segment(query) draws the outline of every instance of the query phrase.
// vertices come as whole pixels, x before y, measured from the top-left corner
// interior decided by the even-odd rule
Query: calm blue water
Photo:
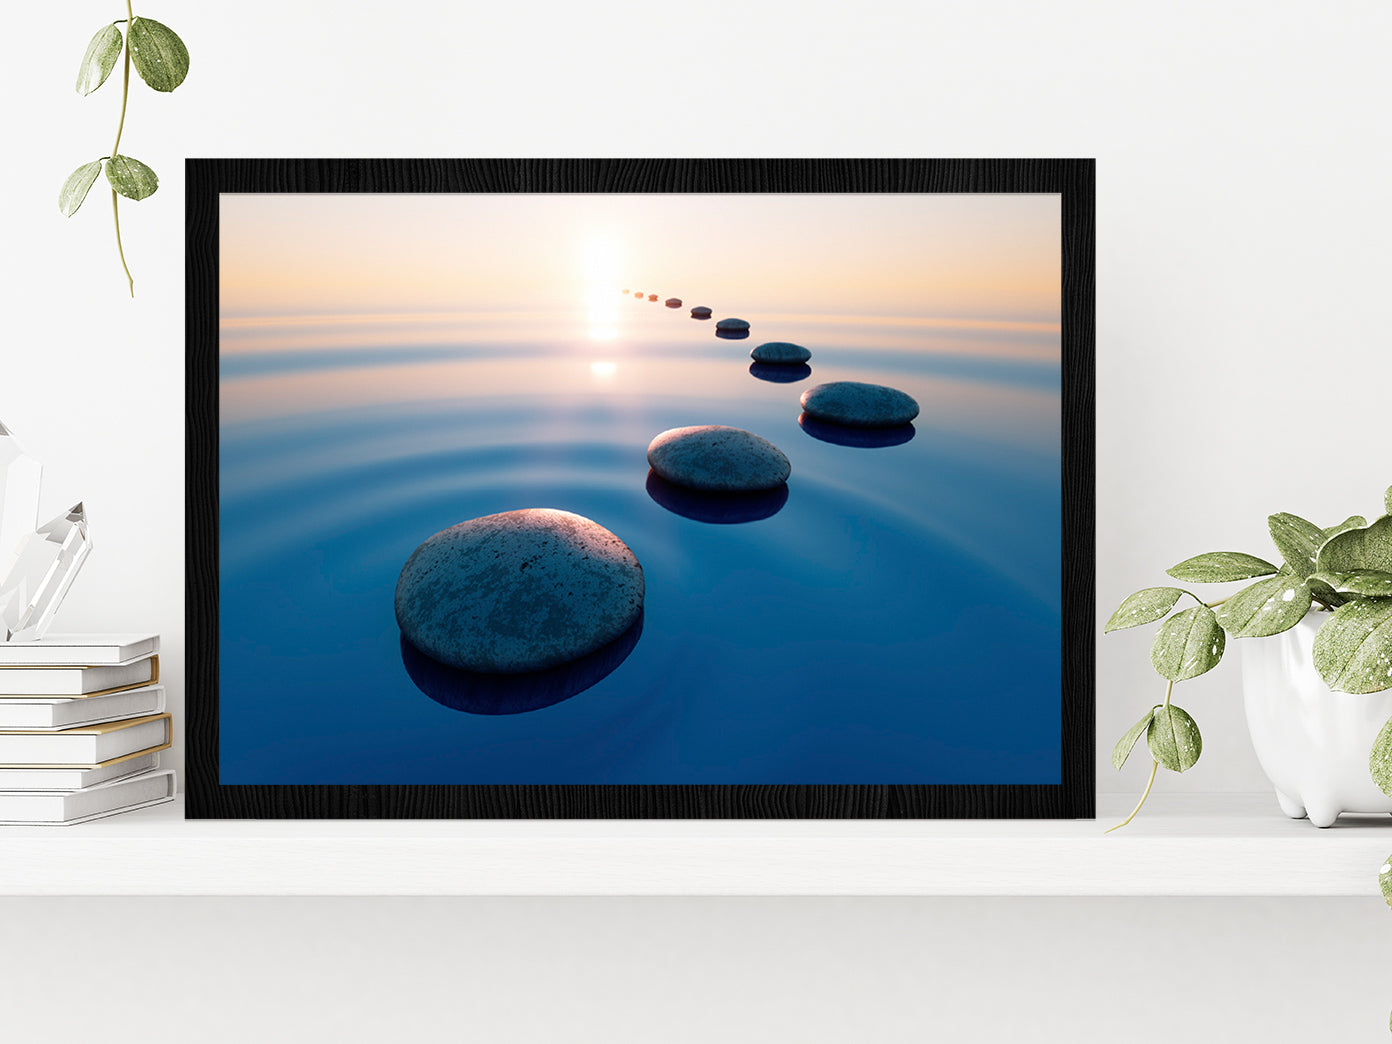
[[[468,783],[1057,783],[1059,778],[1060,509],[1057,332],[951,329],[883,317],[754,316],[748,341],[716,340],[712,323],[615,294],[614,339],[596,339],[583,309],[414,323],[262,325],[224,330],[221,453],[221,782],[229,784]],[[430,534],[468,518],[527,507],[559,507],[592,518],[626,540],[646,570],[647,596],[641,636],[611,674],[569,699],[526,713],[484,714],[455,709],[425,695],[406,671],[392,596],[404,560]],[[753,522],[705,522],[669,510],[648,490],[647,442],[665,428],[706,423],[744,426],[780,446],[793,462],[785,504]],[[877,380],[909,391],[923,407],[911,440],[877,449],[833,444],[800,428],[798,398],[808,386],[833,379]],[[792,340],[812,348],[811,376],[791,384],[755,379],[747,352],[764,340]]]

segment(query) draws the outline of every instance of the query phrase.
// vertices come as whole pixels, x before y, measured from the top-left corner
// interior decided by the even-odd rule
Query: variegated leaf
[[[1321,627],[1313,642],[1313,663],[1332,690],[1358,694],[1382,691],[1392,687],[1392,599],[1375,598],[1351,601],[1342,606]]]
[[[1160,675],[1171,681],[1182,681],[1201,675],[1216,666],[1223,654],[1225,643],[1225,634],[1211,609],[1200,606],[1177,613],[1163,623],[1152,644],[1151,655],[1153,665]]]
[[[1257,557],[1239,552],[1213,552],[1192,557],[1167,570],[1167,574],[1181,581],[1192,582],[1219,583],[1275,574],[1279,570],[1276,566]]]
[[[1144,589],[1128,596],[1112,615],[1104,627],[1104,633],[1150,623],[1167,615],[1184,592],[1176,588],[1157,587]]]

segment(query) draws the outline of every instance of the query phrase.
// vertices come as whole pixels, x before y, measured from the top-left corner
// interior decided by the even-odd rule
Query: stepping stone
[[[669,298],[664,302],[666,307],[671,308],[677,308],[681,307],[682,303],[681,299],[677,298]]]
[[[469,671],[509,674],[536,671],[575,660],[617,639],[642,613],[645,576],[637,559],[622,539],[590,519],[558,509],[532,508],[471,519],[432,535],[413,552],[400,574],[395,593],[395,613],[404,638],[437,662]]]
[[[712,311],[709,307],[701,306],[696,306],[691,309],[691,317],[698,319],[709,319],[712,315]]]
[[[681,486],[702,490],[728,492],[773,489],[786,481],[791,470],[788,458],[776,447],[761,437],[746,430],[721,425],[703,425],[671,429],[656,436],[648,447],[647,458],[652,469],[664,479]]]
[[[758,346],[751,351],[751,358],[756,362],[781,365],[793,365],[807,362],[811,357],[810,351],[804,347],[787,342],[769,342]]]
[[[750,326],[748,322],[744,320],[736,318],[726,318],[718,321],[716,325],[717,330],[727,332],[748,331]]]
[[[913,420],[919,413],[918,403],[904,392],[882,385],[849,381],[840,381],[817,385],[804,392],[801,398],[801,405],[806,412],[817,419],[853,427],[886,427],[905,424]]]
[[[648,301],[655,302],[659,299],[657,294],[648,294]]]

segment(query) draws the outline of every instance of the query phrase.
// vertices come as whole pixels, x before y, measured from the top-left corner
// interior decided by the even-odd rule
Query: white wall
[[[114,253],[108,204],[97,191],[71,221],[57,214],[56,190],[70,169],[110,149],[118,97],[112,84],[81,100],[71,86],[86,39],[122,5],[84,0],[16,9],[4,68],[7,162],[0,165],[0,297],[9,329],[0,342],[0,415],[46,463],[45,512],[87,500],[97,548],[61,619],[64,629],[153,628],[163,633],[173,709],[182,714],[182,158],[186,156],[667,155],[784,156],[1095,156],[1098,161],[1098,596],[1102,620],[1128,591],[1163,581],[1163,568],[1204,549],[1263,549],[1265,515],[1287,509],[1324,521],[1374,511],[1392,478],[1385,397],[1392,375],[1384,302],[1392,271],[1386,71],[1392,11],[1382,0],[1315,5],[1299,0],[1151,4],[1010,2],[822,5],[724,0],[695,6],[628,2],[516,5],[413,0],[393,5],[251,0],[237,6],[170,3],[150,13],[183,34],[194,57],[189,81],[171,96],[134,87],[122,148],[161,173],[160,192],[123,210],[123,233],[139,296],[129,301]],[[1064,1022],[1117,1027],[1115,962],[1145,964],[1157,934],[1210,923],[1212,903],[1128,906],[1153,924],[1120,940],[1094,903],[1076,923],[1055,905],[990,902],[905,907],[966,912],[923,922],[912,938],[876,916],[893,905],[848,903],[851,914],[823,922],[817,908],[764,901],[744,907],[769,928],[762,950],[787,999],[814,925],[857,952],[859,964],[832,963],[860,986],[885,1040],[917,1027],[967,1027],[969,1005],[949,992],[942,1007],[921,1005],[925,977],[961,984],[952,957],[990,923],[1005,954],[1028,953],[1064,997],[1030,995],[1044,1032],[1064,1040]],[[644,939],[640,903],[611,902],[604,920],[585,925],[582,904],[495,904],[498,937],[526,938],[571,923],[577,964],[625,968],[635,945],[693,970],[689,996],[664,977],[641,979],[706,1028],[728,1017],[804,1039],[859,1024],[854,994],[837,999],[809,966],[805,1008],[786,1000],[776,1019],[748,982],[732,982],[703,1009],[698,969],[722,969],[730,947],[705,932],[701,903],[679,904],[663,940]],[[341,903],[336,918],[312,924],[316,906],[204,905],[202,939],[301,917],[326,938],[354,941],[314,954],[323,967],[351,973],[361,952],[394,951],[420,982],[438,973],[430,957],[399,946],[393,919],[370,904]],[[1234,662],[1176,691],[1205,731],[1205,757],[1192,772],[1157,784],[1167,791],[1265,789],[1242,723]],[[1113,739],[1159,695],[1140,633],[1098,639],[1099,790],[1138,791],[1141,766],[1119,778],[1104,761]],[[1215,1017],[1245,1031],[1263,1003],[1293,1019],[1310,1010],[1273,967],[1269,985],[1253,972],[1235,996],[1220,974],[1185,979]],[[549,1024],[527,984],[566,982],[548,949],[539,972],[523,959],[470,966],[486,997],[514,998],[529,1026],[567,1033],[572,1013],[562,1006]],[[1317,917],[1338,914],[1341,933],[1363,924],[1332,903],[1280,904],[1278,918],[1243,921],[1244,950],[1298,959]],[[576,1009],[637,1040],[663,1008],[640,991],[614,991],[612,1009]],[[36,938],[52,910],[92,911],[92,904],[9,904],[8,930]],[[447,996],[413,994],[413,1027],[469,1022]],[[297,973],[294,957],[248,945],[241,968]],[[1331,944],[1323,960],[1357,977],[1354,952]],[[1312,1039],[1275,1015],[1272,1039]],[[1134,976],[1133,1006],[1141,1012],[1151,985]],[[1018,959],[1009,973],[1017,989],[1032,982]],[[983,999],[994,1026],[1014,1025]]]

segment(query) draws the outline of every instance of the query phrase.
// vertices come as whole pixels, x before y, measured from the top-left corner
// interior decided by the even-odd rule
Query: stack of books
[[[72,824],[173,800],[176,788],[174,771],[159,768],[160,752],[172,744],[172,727],[159,677],[159,636],[148,634],[52,635],[34,642],[0,642],[0,824]]]

